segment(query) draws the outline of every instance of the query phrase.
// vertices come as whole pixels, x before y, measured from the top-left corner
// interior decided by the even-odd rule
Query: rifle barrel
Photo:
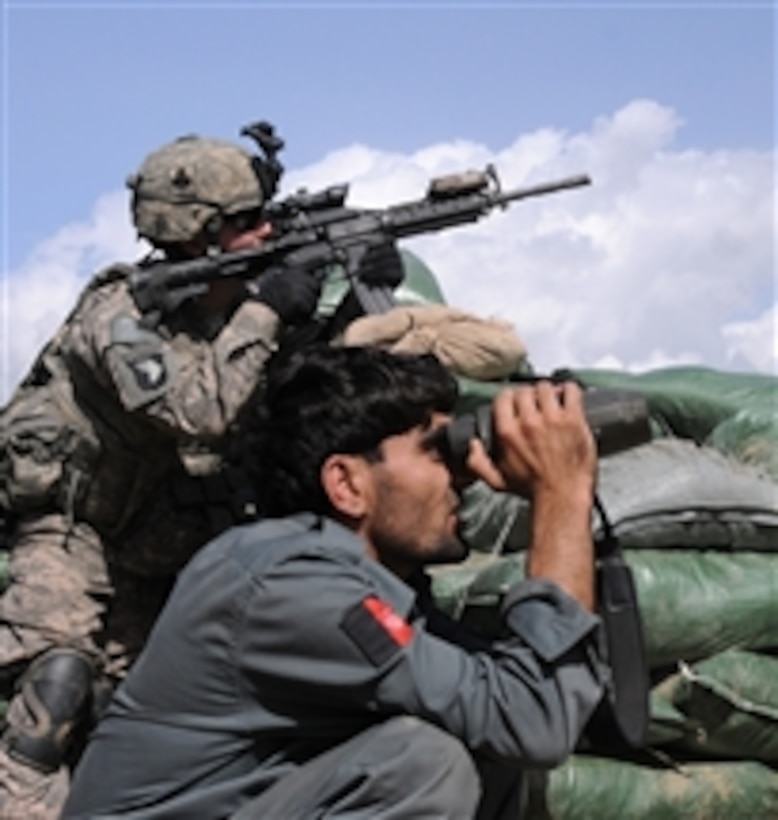
[[[493,200],[495,204],[506,204],[519,199],[551,193],[562,190],[584,186],[591,184],[591,178],[585,174],[581,174],[568,177],[558,180],[496,193]]]

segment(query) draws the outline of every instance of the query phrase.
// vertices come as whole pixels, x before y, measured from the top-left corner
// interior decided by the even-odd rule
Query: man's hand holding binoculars
[[[503,391],[495,398],[492,409],[492,454],[491,458],[479,437],[471,439],[466,464],[468,471],[497,490],[521,494],[532,499],[532,532],[526,567],[527,577],[552,580],[587,609],[594,610],[594,551],[591,530],[591,515],[596,477],[597,451],[595,440],[585,415],[582,389],[572,381],[559,384],[542,381]]]
[[[512,492],[531,498],[544,489],[566,492],[583,492],[591,498],[597,461],[595,440],[584,413],[583,390],[573,382],[554,384],[545,380],[534,384],[503,390],[495,399],[492,406],[492,453],[491,458],[480,438],[472,437],[466,465],[469,471],[497,490]]]

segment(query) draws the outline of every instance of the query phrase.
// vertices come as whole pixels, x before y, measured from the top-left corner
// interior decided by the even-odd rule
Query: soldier
[[[240,484],[224,466],[225,448],[234,436],[235,420],[257,390],[265,361],[276,346],[281,328],[305,323],[315,309],[321,286],[307,271],[288,271],[250,294],[243,282],[223,279],[164,315],[144,315],[136,306],[129,280],[132,267],[118,264],[97,274],[88,284],[70,315],[46,346],[0,416],[0,505],[12,514],[10,584],[0,600],[0,673],[7,684],[16,681],[0,746],[0,815],[7,820],[58,817],[68,789],[69,771],[100,695],[124,675],[141,647],[176,574],[198,547],[220,530],[251,513],[250,501],[239,494]],[[260,246],[272,229],[263,217],[262,204],[272,196],[282,168],[229,142],[192,136],[181,138],[151,153],[127,183],[132,192],[132,216],[138,232],[155,249],[140,265]]]

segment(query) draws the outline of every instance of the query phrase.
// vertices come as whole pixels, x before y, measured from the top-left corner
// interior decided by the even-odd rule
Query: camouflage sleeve
[[[181,331],[170,337],[161,330],[145,327],[125,284],[121,282],[99,290],[85,302],[73,321],[67,340],[67,354],[86,366],[100,386],[112,394],[128,412],[145,415],[155,426],[167,429],[176,437],[207,439],[222,436],[257,385],[265,362],[274,349],[279,321],[275,313],[259,302],[244,301],[213,340],[195,339]]]

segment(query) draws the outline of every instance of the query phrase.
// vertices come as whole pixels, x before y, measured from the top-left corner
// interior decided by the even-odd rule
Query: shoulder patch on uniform
[[[135,377],[136,382],[139,388],[143,390],[154,390],[160,387],[166,381],[167,373],[163,357],[161,353],[149,355],[141,359],[129,363],[131,369]]]
[[[175,375],[175,362],[171,351],[159,334],[141,326],[135,317],[121,314],[111,322],[111,346],[108,352],[108,363],[123,404],[130,411],[151,402],[167,391]]]
[[[413,627],[385,601],[375,596],[368,596],[346,613],[341,623],[341,628],[354,642],[372,664],[378,667],[384,664],[411,642],[414,635]]]

